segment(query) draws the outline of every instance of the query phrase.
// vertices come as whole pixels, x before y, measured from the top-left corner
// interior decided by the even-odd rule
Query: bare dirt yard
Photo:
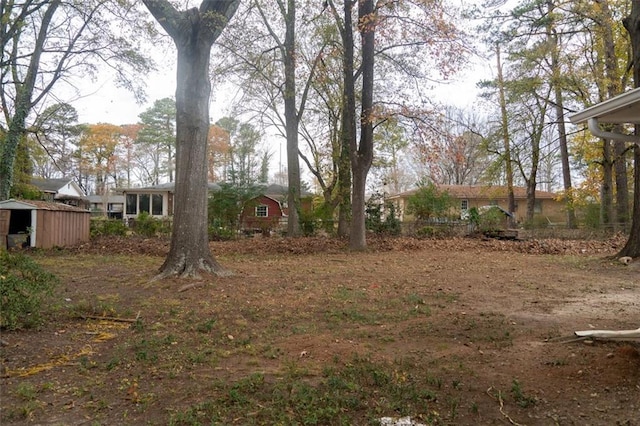
[[[634,329],[640,327],[640,272],[609,258],[625,240],[620,238],[603,241],[532,240],[526,241],[371,239],[369,252],[349,253],[344,242],[327,238],[289,239],[266,238],[210,243],[215,256],[235,276],[187,282],[174,280],[151,282],[169,248],[166,240],[110,238],[72,249],[31,253],[38,263],[61,278],[54,297],[45,310],[46,323],[40,329],[2,332],[0,394],[1,424],[82,425],[274,425],[375,425],[384,417],[409,417],[418,425],[640,425],[640,347],[637,342],[557,341],[582,329]],[[181,292],[186,284],[197,284]]]

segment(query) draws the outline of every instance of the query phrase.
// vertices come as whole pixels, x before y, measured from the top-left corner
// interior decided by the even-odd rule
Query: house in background
[[[113,195],[110,194],[106,195],[92,195],[88,197],[90,205],[90,210],[93,216],[105,216],[111,219],[123,219],[125,197],[122,195]]]
[[[42,200],[45,201],[56,202],[83,208],[88,208],[89,201],[86,195],[79,185],[70,178],[50,179],[45,179],[33,177],[30,183],[42,193]]]
[[[246,231],[285,230],[287,226],[287,220],[289,212],[288,204],[287,200],[288,196],[288,187],[276,184],[271,184],[264,189],[261,194],[247,201],[244,205],[240,219],[240,228]],[[303,190],[301,193],[301,210],[305,212],[312,212],[312,194]]]
[[[286,227],[288,214],[287,195],[288,187],[273,184],[268,186],[257,196],[249,200],[245,203],[240,216],[240,229],[258,231]],[[174,204],[175,182],[158,185],[140,188],[130,188],[116,190],[124,197],[123,217],[126,221],[134,219],[143,212],[157,218],[167,218],[174,215]],[[312,197],[310,193],[303,191],[301,195],[302,207],[304,211],[311,211],[312,205]],[[209,191],[214,193],[222,188],[216,183],[208,183]]]
[[[122,188],[115,191],[124,197],[123,214],[123,220],[136,219],[138,215],[145,212],[154,217],[159,218],[165,218],[173,216],[174,212],[174,205],[175,182],[168,183],[139,188]],[[209,191],[215,191],[220,190],[220,186],[215,183],[208,183]]]
[[[473,207],[478,208],[486,206],[498,206],[504,211],[508,211],[507,186],[467,185],[435,185],[439,191],[446,191],[454,199],[456,204],[455,208],[459,211],[461,217],[465,217],[466,212]],[[536,191],[536,198],[534,210],[534,216],[548,223],[554,223],[563,222],[565,217],[563,204],[557,200],[557,196],[551,192],[541,191]],[[395,203],[398,212],[402,221],[412,221],[412,217],[406,213],[409,198],[419,190],[415,189],[388,197],[387,200]],[[526,213],[526,187],[513,187],[516,208],[513,213],[516,222],[524,221]]]

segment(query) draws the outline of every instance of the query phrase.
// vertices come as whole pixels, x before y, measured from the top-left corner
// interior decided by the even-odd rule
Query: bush
[[[30,258],[24,254],[5,251],[0,251],[0,328],[13,330],[21,328],[28,328],[41,324],[41,305],[45,298],[51,295],[58,281],[56,276],[45,271]]]
[[[225,241],[234,239],[237,235],[236,230],[228,228],[224,226],[217,220],[209,224],[208,228],[208,232],[209,240],[214,241]]]
[[[453,205],[454,200],[450,194],[446,191],[441,191],[432,183],[427,184],[421,184],[416,192],[408,198],[407,213],[413,215],[417,220],[428,221],[431,219],[447,216]]]
[[[103,236],[126,236],[128,229],[124,221],[116,219],[96,218],[92,218],[90,224],[90,234],[92,238]]]
[[[480,214],[478,227],[481,232],[492,232],[501,230],[503,227],[502,225],[505,220],[505,215],[498,207],[493,207],[481,213]]]
[[[429,226],[423,226],[416,230],[416,234],[418,237],[429,238],[434,237],[436,233],[436,231],[433,227]]]
[[[400,235],[401,231],[401,223],[396,212],[395,206],[393,203],[385,201],[383,196],[380,194],[375,194],[370,197],[365,206],[365,223],[366,229],[378,234],[394,235],[395,236]]]
[[[601,208],[600,204],[590,203],[585,206],[584,211],[584,216],[583,223],[584,221],[584,226],[590,229],[601,229],[601,220],[600,222],[601,214]]]
[[[159,233],[168,233],[167,229],[168,227],[161,221],[155,218],[146,212],[142,212],[135,220],[135,225],[134,229],[137,234],[147,237],[155,237]]]

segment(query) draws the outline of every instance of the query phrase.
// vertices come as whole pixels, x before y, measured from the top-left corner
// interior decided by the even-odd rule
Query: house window
[[[127,194],[126,197],[126,214],[129,215],[137,215],[137,194]]]
[[[152,197],[152,214],[156,216],[161,216],[162,214],[163,200],[163,196],[160,194],[153,194]]]
[[[268,206],[266,205],[257,205],[255,211],[255,216],[258,217],[268,217]]]
[[[139,201],[139,211],[140,213],[147,212],[145,213],[150,213],[150,195],[148,194],[140,194],[138,195]]]
[[[468,209],[468,200],[464,199],[465,200],[461,200],[461,210],[464,211]]]
[[[535,200],[534,209],[534,213],[542,213],[542,200]]]

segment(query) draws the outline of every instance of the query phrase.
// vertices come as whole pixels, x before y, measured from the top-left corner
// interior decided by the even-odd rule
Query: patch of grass
[[[196,331],[197,331],[201,333],[209,333],[213,330],[215,323],[216,325],[216,320],[212,318],[200,323],[196,326]]]
[[[15,392],[16,396],[25,401],[30,401],[35,400],[38,392],[36,388],[32,383],[24,382],[19,384]]]
[[[537,401],[535,397],[526,396],[523,391],[521,385],[518,380],[514,379],[512,383],[511,392],[514,399],[519,406],[523,408],[527,408],[535,405]]]
[[[346,364],[337,364],[326,367],[320,377],[310,377],[306,371],[291,363],[282,376],[272,378],[259,373],[255,373],[234,382],[216,381],[213,386],[213,397],[171,414],[167,424],[176,425],[227,424],[233,422],[247,424],[270,424],[335,425],[374,424],[377,418],[392,413],[399,416],[429,413],[429,404],[438,398],[427,383],[426,378],[414,375],[415,365],[400,363],[376,363],[367,358],[356,357]],[[428,415],[421,420],[429,421]]]
[[[373,312],[368,312],[360,310],[356,307],[351,307],[344,309],[336,309],[328,311],[325,315],[326,321],[331,325],[335,327],[342,323],[356,323],[368,325],[373,325],[378,323],[380,319],[380,314]]]

